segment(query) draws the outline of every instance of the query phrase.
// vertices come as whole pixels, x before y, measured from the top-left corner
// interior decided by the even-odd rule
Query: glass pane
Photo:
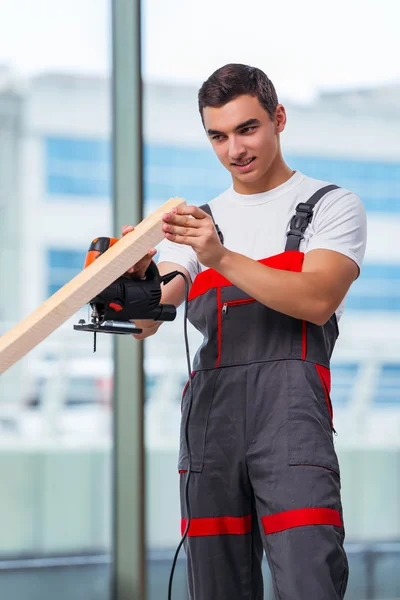
[[[94,236],[111,235],[110,92],[110,2],[106,0],[72,0],[68,2],[6,0],[1,3],[0,36],[0,335],[14,326],[82,270],[89,245]],[[113,375],[110,338],[98,340],[96,355],[91,334],[74,331],[73,326],[81,318],[88,320],[87,305],[0,377],[0,468],[3,481],[0,502],[3,517],[0,547],[0,585],[4,598],[39,600],[110,599],[110,584],[112,501],[111,477],[112,437],[112,387]]]
[[[378,4],[339,1],[329,15],[317,0],[283,0],[276,11],[271,3],[254,0],[249,13],[240,1],[206,0],[197,6],[178,0],[165,3],[143,0],[144,63],[144,178],[146,214],[173,196],[183,196],[189,204],[200,205],[212,200],[231,185],[230,173],[220,164],[206,135],[197,109],[197,90],[213,71],[228,63],[243,63],[262,68],[274,83],[287,114],[287,124],[281,138],[284,159],[291,169],[322,181],[332,182],[359,195],[366,209],[368,221],[368,243],[361,275],[350,288],[331,367],[335,436],[334,441],[341,468],[342,494],[350,575],[346,597],[356,600],[399,599],[400,539],[399,437],[400,425],[400,205],[400,111],[398,18],[400,9],[397,0],[384,0]],[[167,587],[169,567],[180,536],[179,476],[177,472],[182,391],[187,380],[181,306],[176,322],[163,325],[155,336],[146,340],[146,431],[148,494],[148,529],[150,600],[156,599]],[[185,554],[182,549],[176,577],[174,600],[188,598],[184,576]],[[191,359],[203,337],[190,327]],[[273,599],[268,567],[264,564],[266,599]],[[255,235],[266,235],[268,223],[260,224]]]

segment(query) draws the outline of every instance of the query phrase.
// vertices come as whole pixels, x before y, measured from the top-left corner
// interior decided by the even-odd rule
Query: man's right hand
[[[142,329],[142,333],[138,334],[132,334],[133,337],[138,340],[143,340],[155,334],[158,330],[162,323],[163,322],[157,322],[153,320],[134,320],[135,327]]]
[[[153,258],[156,253],[156,249],[152,248],[144,257],[129,269],[126,273],[131,275],[135,278],[143,278]],[[153,320],[135,320],[134,322],[136,326],[142,330],[142,334],[132,334],[135,339],[142,340],[155,334],[162,322],[156,322]],[[126,225],[122,227],[121,232],[123,236],[134,230],[134,226]]]
[[[162,286],[162,293],[161,304],[172,304],[177,307],[185,301],[185,283],[181,277],[177,277],[167,284]],[[144,277],[147,269],[157,251],[153,247],[145,256],[128,270],[126,274],[135,278]],[[138,328],[143,330],[141,334],[132,334],[135,339],[142,340],[155,334],[163,322],[157,322],[153,320],[134,321]],[[176,263],[163,261],[157,265],[161,276],[177,270],[183,273],[187,278],[190,285],[192,284],[191,277],[186,268]],[[126,225],[122,227],[122,236],[134,230],[134,226]]]
[[[134,278],[143,278],[153,258],[157,252],[155,248],[151,248],[145,256],[129,269],[126,273],[134,276]],[[123,236],[135,229],[133,226],[128,225],[124,225],[121,230],[122,236]]]

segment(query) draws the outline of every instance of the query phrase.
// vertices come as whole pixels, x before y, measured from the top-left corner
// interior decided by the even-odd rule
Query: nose
[[[246,148],[244,147],[243,143],[240,139],[235,136],[232,136],[229,141],[229,156],[231,161],[234,162],[241,159],[245,156],[246,152]]]

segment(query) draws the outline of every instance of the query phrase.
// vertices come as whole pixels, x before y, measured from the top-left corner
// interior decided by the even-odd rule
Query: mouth
[[[239,162],[231,163],[231,165],[241,172],[245,172],[250,171],[252,167],[251,166],[254,161],[256,157],[252,157],[252,158],[245,160]]]

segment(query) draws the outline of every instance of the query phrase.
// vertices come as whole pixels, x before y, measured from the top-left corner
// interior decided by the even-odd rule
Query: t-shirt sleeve
[[[312,234],[305,250],[306,253],[315,249],[326,249],[338,252],[349,257],[361,268],[365,253],[367,236],[367,222],[365,209],[359,197],[352,192],[341,190],[341,196],[334,195],[330,198],[322,199],[320,206],[317,205],[312,223]]]
[[[158,245],[158,251],[157,264],[164,262],[173,262],[185,268],[189,273],[193,284],[195,278],[200,271],[200,266],[196,254],[193,249],[189,246],[172,242],[169,240],[165,239]]]

